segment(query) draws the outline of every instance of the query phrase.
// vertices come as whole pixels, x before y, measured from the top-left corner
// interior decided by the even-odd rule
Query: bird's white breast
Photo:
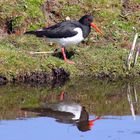
[[[82,106],[79,104],[75,103],[71,102],[73,103],[69,102],[59,102],[61,103],[53,104],[45,104],[46,107],[56,111],[64,112],[68,112],[73,114],[75,116],[71,119],[74,120],[78,120],[80,117],[82,109]]]
[[[73,30],[77,32],[78,33],[74,36],[65,38],[59,38],[61,39],[58,38],[50,39],[50,41],[59,43],[60,45],[64,47],[77,44],[81,42],[83,39],[84,41],[82,29],[80,28],[76,28]]]
[[[72,119],[73,120],[78,120],[80,117],[82,109],[81,105],[80,105],[76,103],[67,103],[63,102],[59,104],[58,104],[57,108],[59,111],[72,113],[74,116]]]

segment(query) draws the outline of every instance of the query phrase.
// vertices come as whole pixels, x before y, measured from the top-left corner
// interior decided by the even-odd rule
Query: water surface
[[[65,86],[53,88],[48,86],[38,87],[34,87],[30,85],[6,85],[0,87],[0,136],[2,140],[26,140],[24,139],[37,140],[50,139],[55,140],[59,139],[76,140],[81,139],[91,140],[95,139],[102,140],[132,140],[132,139],[136,140],[140,139],[140,112],[139,110],[140,106],[139,102],[140,96],[139,82],[116,82],[98,81],[94,81],[88,80],[82,79],[84,80],[69,81]]]

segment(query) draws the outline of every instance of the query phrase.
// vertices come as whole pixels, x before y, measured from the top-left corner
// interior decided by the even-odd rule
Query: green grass
[[[24,30],[24,28],[27,28],[34,29],[40,26],[44,25],[44,16],[41,10],[41,7],[44,2],[44,0],[35,0],[37,1],[31,0],[15,0],[13,1],[7,0],[0,2],[1,5],[0,6],[1,10],[0,15],[0,19],[1,23],[4,23],[7,19],[8,20],[12,19],[13,21],[13,25],[14,29],[19,30]],[[1,24],[1,26],[3,26],[5,25]],[[27,23],[30,23],[28,26]]]
[[[74,73],[76,70],[75,66],[71,65],[69,65],[62,60],[52,56],[51,54],[41,55],[30,55],[29,52],[32,51],[52,51],[54,48],[51,46],[49,46],[47,45],[45,40],[41,40],[31,36],[22,36],[18,37],[14,35],[11,36],[1,41],[0,48],[0,62],[1,60],[0,74],[6,76],[10,80],[16,76],[21,74],[28,73],[35,71],[44,71],[51,72],[51,68],[53,68],[63,67],[67,70],[72,72],[70,73]],[[30,38],[30,42],[29,40]]]
[[[33,36],[19,35],[9,35],[4,38],[0,38],[0,75],[4,75],[10,80],[14,77],[20,74],[29,73],[33,71],[44,71],[51,72],[50,65],[54,68],[58,68],[62,67],[71,73],[71,77],[86,75],[98,76],[102,73],[110,75],[114,78],[131,76],[135,75],[139,75],[140,69],[140,64],[138,58],[138,63],[135,68],[128,71],[125,66],[127,57],[129,50],[121,47],[124,43],[126,46],[131,44],[134,35],[136,31],[139,32],[140,22],[139,24],[140,11],[136,9],[132,12],[130,11],[126,14],[122,16],[122,12],[123,8],[120,2],[115,0],[110,1],[106,0],[82,0],[73,5],[74,0],[70,2],[67,0],[59,0],[60,4],[58,9],[57,9],[56,13],[61,13],[61,17],[54,16],[55,19],[64,20],[68,16],[72,19],[79,19],[83,15],[89,13],[94,14],[94,21],[103,31],[108,39],[106,39],[99,35],[93,30],[88,38],[84,44],[80,44],[79,47],[75,46],[67,50],[73,49],[76,53],[71,59],[77,64],[73,65],[70,65],[64,62],[64,61],[49,54],[39,55],[31,55],[27,52],[32,51],[52,51],[59,46],[55,45],[49,45],[45,39],[40,39]],[[13,27],[15,31],[21,31],[37,29],[43,27],[46,21],[51,19],[45,19],[45,16],[42,11],[41,8],[45,0],[39,0],[35,1],[31,0],[16,0],[12,1],[8,0],[2,2],[1,1],[0,9],[1,7],[0,18],[0,29],[4,29],[4,24],[6,20],[13,19]],[[132,4],[139,4],[138,0],[132,1],[129,2]]]

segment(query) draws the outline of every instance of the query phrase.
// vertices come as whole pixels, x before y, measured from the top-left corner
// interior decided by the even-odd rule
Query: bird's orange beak
[[[93,23],[89,24],[98,32],[102,35],[104,35],[102,31]]]

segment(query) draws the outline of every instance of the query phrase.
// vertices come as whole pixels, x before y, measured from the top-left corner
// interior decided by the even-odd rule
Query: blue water
[[[132,116],[105,116],[101,118],[103,119],[97,120],[94,124],[94,125],[90,131],[83,132],[79,131],[75,125],[56,122],[54,118],[45,117],[29,118],[21,120],[20,119],[14,120],[1,120],[0,123],[0,140],[139,140],[140,138],[140,116],[136,116],[136,120],[134,120]],[[95,117],[90,115],[90,119]]]
[[[140,100],[140,82],[135,84],[125,83],[106,83],[102,82],[92,81],[94,83],[83,81],[79,81],[74,84],[70,83],[61,88],[51,89],[44,87],[28,87],[20,85],[7,85],[0,88],[0,140],[140,140],[140,114],[139,110],[140,106],[139,102]]]

